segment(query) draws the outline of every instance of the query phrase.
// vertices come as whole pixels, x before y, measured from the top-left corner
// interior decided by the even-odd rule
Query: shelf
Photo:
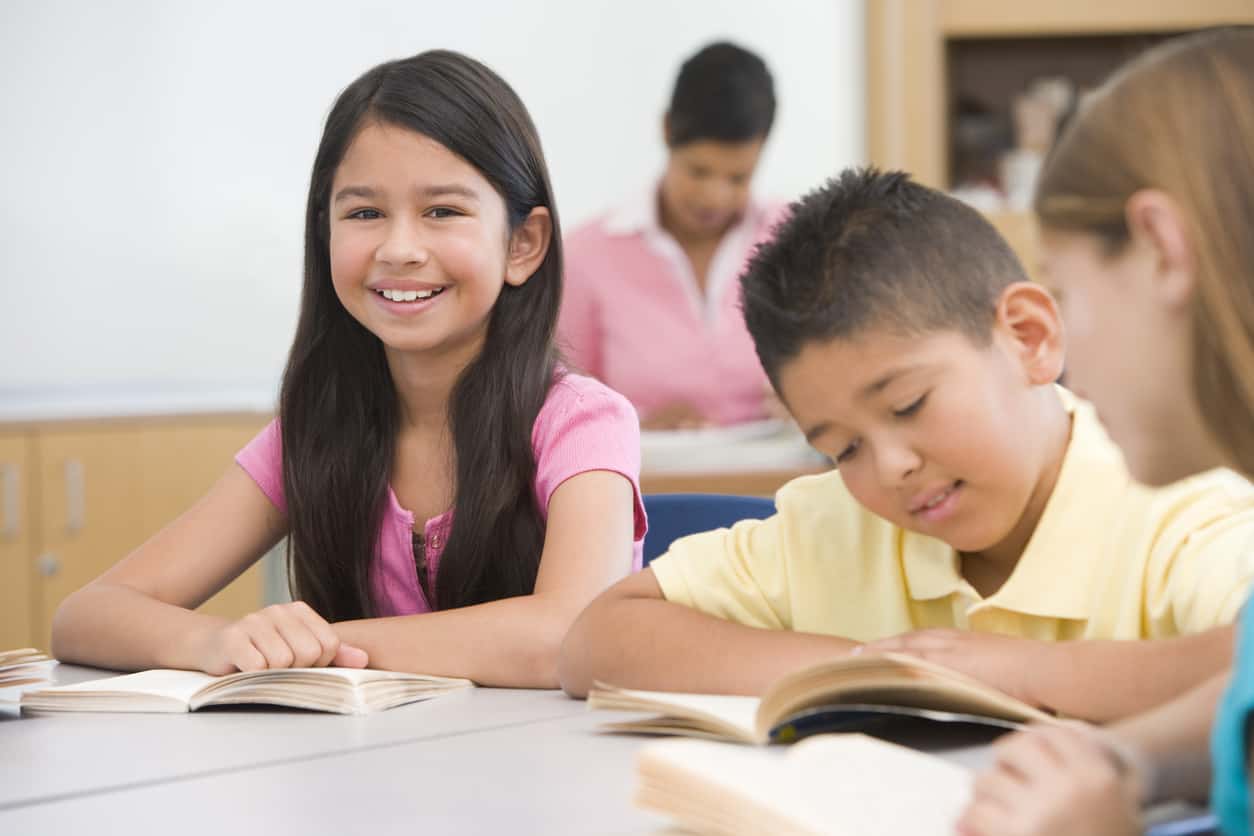
[[[1003,0],[942,0],[940,11],[940,29],[946,38],[1036,37],[1066,35],[1127,34],[1183,31],[1233,23],[1254,23],[1254,3],[1250,0],[1201,0],[1195,3],[1172,0],[1053,0],[1047,2],[1007,2]]]

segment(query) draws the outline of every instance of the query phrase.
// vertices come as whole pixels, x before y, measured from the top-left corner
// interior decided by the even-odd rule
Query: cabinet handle
[[[85,475],[83,463],[75,459],[68,459],[65,464],[65,473],[67,508],[67,532],[72,535],[80,532],[84,529],[85,515]]]
[[[3,486],[3,522],[0,526],[0,538],[8,540],[16,539],[20,532],[19,509],[19,469],[16,464],[7,463],[0,465],[0,482]]]
[[[45,577],[51,577],[57,574],[61,567],[60,561],[55,554],[48,553],[40,556],[36,561],[36,567],[39,573]]]

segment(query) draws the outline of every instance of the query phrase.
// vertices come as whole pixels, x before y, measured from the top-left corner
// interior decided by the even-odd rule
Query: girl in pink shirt
[[[670,157],[660,183],[624,206],[576,230],[567,240],[567,280],[559,328],[563,348],[573,364],[625,395],[635,405],[646,429],[669,429],[737,423],[765,417],[773,399],[743,321],[736,280],[757,244],[769,236],[784,207],[759,203],[750,199],[749,184],[773,120],[775,105],[772,78],[759,56],[728,43],[713,43],[683,64],[662,126]]]
[[[480,63],[453,52],[434,51],[374,68],[346,88],[332,109],[314,163],[306,216],[305,278],[299,323],[283,380],[278,417],[240,453],[234,465],[199,503],[113,568],[65,601],[54,620],[53,651],[62,659],[111,668],[184,667],[216,674],[270,667],[366,666],[466,677],[487,685],[557,687],[556,656],[568,626],[592,597],[639,565],[645,523],[638,486],[640,428],[625,399],[590,378],[564,372],[552,343],[562,285],[560,227],[537,134],[524,107],[508,84]],[[233,622],[193,611],[285,536],[297,603],[271,606]]]

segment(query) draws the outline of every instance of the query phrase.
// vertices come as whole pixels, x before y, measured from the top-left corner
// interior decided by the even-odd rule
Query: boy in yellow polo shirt
[[[1234,474],[1216,471],[1158,491],[1135,484],[1091,408],[1054,384],[1063,368],[1063,336],[1056,306],[1046,291],[1029,281],[1006,244],[977,212],[900,174],[851,169],[798,202],[772,242],[760,249],[741,282],[745,315],[764,369],[809,441],[837,465],[831,473],[795,480],[778,492],[776,516],[678,540],[648,568],[609,589],[586,609],[565,640],[560,671],[565,690],[580,697],[595,679],[635,688],[756,694],[789,669],[866,647],[915,653],[969,673],[1033,703],[1074,716],[1106,721],[1161,702],[1223,667],[1232,650],[1230,626],[1254,574],[1254,487]]]

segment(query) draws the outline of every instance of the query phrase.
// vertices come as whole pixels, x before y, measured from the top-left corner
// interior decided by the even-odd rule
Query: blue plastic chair
[[[742,519],[763,519],[776,513],[773,500],[767,498],[716,494],[651,494],[643,497],[649,527],[643,545],[643,560],[645,567],[655,558],[665,552],[676,539],[687,535],[729,526]]]

